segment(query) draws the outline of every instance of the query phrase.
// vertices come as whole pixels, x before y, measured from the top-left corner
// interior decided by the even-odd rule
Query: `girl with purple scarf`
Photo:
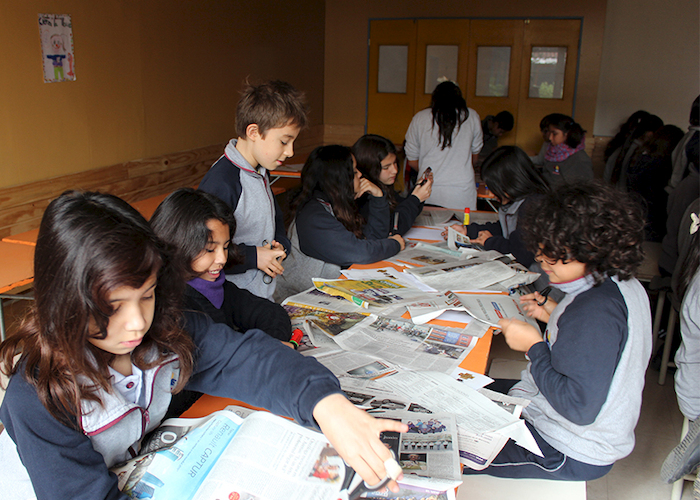
[[[545,117],[548,123],[547,137],[549,144],[547,148],[542,148],[539,155],[531,158],[534,164],[542,167],[544,176],[552,188],[565,184],[575,184],[578,180],[593,179],[592,161],[585,151],[585,131],[570,116],[555,113]]]

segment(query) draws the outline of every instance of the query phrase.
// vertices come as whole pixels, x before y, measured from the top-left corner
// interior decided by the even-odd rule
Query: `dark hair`
[[[700,95],[692,102],[691,109],[689,117],[689,124],[692,126],[696,126],[700,125]]]
[[[151,219],[150,223],[156,235],[163,241],[171,245],[173,254],[173,263],[186,281],[198,275],[192,268],[192,262],[204,251],[211,239],[211,232],[206,223],[212,219],[217,220],[228,227],[231,235],[235,234],[236,224],[233,211],[228,205],[217,197],[206,192],[189,188],[182,188],[173,192],[158,206]],[[240,262],[235,246],[229,248],[229,259],[225,267]]]
[[[627,121],[621,125],[619,131],[607,145],[604,154],[604,159],[607,161],[614,151],[623,146],[623,145],[628,138],[634,131],[643,118],[651,116],[651,114],[643,110],[639,110],[628,117]]]
[[[332,206],[334,215],[345,227],[359,238],[363,238],[362,227],[362,219],[355,204],[353,157],[350,148],[339,145],[320,146],[313,150],[304,165],[301,172],[301,179],[302,187],[300,192],[292,203],[292,212],[297,213],[314,197],[314,191],[319,190],[327,195]]]
[[[641,206],[632,201],[626,194],[596,181],[582,181],[574,185],[566,185],[536,200],[518,222],[518,227],[522,229],[523,239],[528,249],[535,253],[539,252],[550,260],[577,261],[585,264],[587,272],[592,274],[598,285],[608,276],[616,276],[622,280],[630,279],[643,261],[644,219]]]
[[[532,163],[527,154],[517,146],[502,146],[493,151],[485,160],[481,167],[481,177],[491,191],[502,200],[508,199],[515,201],[533,194],[545,194],[549,192],[549,185]]]
[[[684,241],[684,238],[678,238],[679,244],[680,260],[677,265],[673,275],[673,284],[675,288],[677,302],[681,303],[693,279],[700,269],[700,230],[696,230],[694,234],[690,235],[689,239]],[[692,214],[694,213],[696,217],[700,215],[698,212],[700,205],[697,199],[689,205],[684,214],[681,223],[679,227],[679,231],[690,231],[692,223]]]
[[[236,132],[239,138],[246,138],[248,125],[256,124],[262,137],[271,129],[283,127],[287,125],[295,125],[302,129],[306,127],[307,121],[307,110],[304,93],[297,90],[287,82],[276,80],[255,86],[247,83],[238,103],[236,113]]]
[[[506,111],[501,111],[495,116],[493,121],[497,122],[500,129],[504,131],[512,131],[514,124],[514,117],[510,112]]]
[[[656,131],[650,140],[643,145],[635,155],[637,157],[642,154],[646,154],[655,159],[659,158],[670,157],[674,149],[683,137],[684,133],[680,128],[674,125],[665,125]]]
[[[452,136],[455,129],[459,129],[462,123],[466,121],[469,115],[469,111],[460,89],[456,84],[450,81],[446,81],[437,85],[433,91],[431,101],[431,106],[433,122],[432,126],[437,125],[441,149],[443,150],[447,147],[451,147],[452,141]]]
[[[561,116],[565,116],[558,113],[553,113],[548,115],[547,115],[542,118],[539,125],[541,131],[548,128],[551,121],[553,117]]]
[[[565,144],[572,148],[578,147],[585,135],[585,130],[569,116],[558,113],[548,115],[548,125],[562,131],[566,136]]]
[[[88,338],[105,338],[113,308],[109,301],[109,293],[121,287],[140,288],[153,274],[157,273],[155,309],[152,325],[141,343],[131,354],[132,362],[143,370],[159,365],[172,353],[179,357],[180,375],[176,390],[183,388],[191,372],[193,361],[193,342],[180,325],[179,303],[184,285],[172,271],[168,252],[142,216],[126,202],[112,195],[89,192],[67,191],[49,204],[43,216],[36,245],[34,264],[34,287],[35,301],[32,311],[18,332],[0,346],[0,353],[4,372],[9,375],[15,373],[23,363],[25,378],[34,386],[42,403],[55,417],[68,425],[78,427],[82,399],[101,402],[98,390],[112,391],[108,366],[115,356],[92,345]],[[13,365],[13,356],[21,351],[21,360]]]
[[[632,130],[622,146],[611,173],[610,181],[613,185],[617,184],[623,173],[623,167],[629,151],[634,141],[645,135],[647,132],[655,133],[664,125],[663,121],[656,115],[647,114],[649,115],[642,115],[636,127]]]
[[[396,155],[397,151],[395,145],[389,140],[381,136],[373,134],[367,134],[358,139],[352,147],[352,152],[356,160],[358,170],[370,181],[380,187],[388,199],[392,209],[396,206],[396,200],[393,185],[389,186],[382,183],[379,179],[382,169],[381,162],[390,154]]]

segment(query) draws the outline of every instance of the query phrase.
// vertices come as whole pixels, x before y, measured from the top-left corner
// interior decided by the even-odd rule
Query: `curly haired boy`
[[[519,222],[526,245],[533,251],[552,284],[567,294],[558,305],[537,293],[522,296],[521,301],[528,315],[547,323],[544,335],[534,327],[522,321],[505,319],[499,323],[507,343],[512,349],[525,352],[530,361],[519,382],[510,389],[509,394],[531,400],[522,415],[545,456],[539,457],[509,441],[490,466],[480,472],[465,469],[465,473],[484,473],[497,476],[587,481],[601,477],[611,469],[614,462],[628,455],[635,446],[634,429],[639,418],[645,374],[651,351],[651,315],[646,291],[633,276],[643,259],[642,247],[644,222],[640,207],[622,193],[592,181],[562,188],[545,196]]]

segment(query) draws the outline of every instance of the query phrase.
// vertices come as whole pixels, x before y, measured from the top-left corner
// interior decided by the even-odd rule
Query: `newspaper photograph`
[[[406,269],[406,272],[411,273],[424,283],[438,290],[450,290],[481,289],[515,276],[516,271],[500,261],[483,262],[479,259],[470,259],[466,261],[419,268]]]
[[[445,331],[425,325],[415,325],[409,321],[380,317],[372,315],[362,322],[334,337],[335,342],[346,351],[360,352],[372,356],[378,357],[400,367],[416,369],[427,369],[450,374],[462,361],[476,344],[477,338]]]

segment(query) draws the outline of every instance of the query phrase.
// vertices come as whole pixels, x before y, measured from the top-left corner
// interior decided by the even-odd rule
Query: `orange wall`
[[[498,2],[468,2],[457,0],[426,1],[422,0],[385,0],[381,2],[369,0],[357,0],[350,2],[343,0],[326,0],[324,123],[326,128],[341,128],[357,130],[361,133],[365,123],[367,72],[367,48],[368,26],[370,19],[412,18],[479,18],[576,17],[583,17],[583,30],[575,116],[585,129],[592,130],[597,96],[606,7],[606,0],[591,0],[587,2],[563,2],[559,0],[506,0]]]
[[[0,76],[0,187],[11,186],[128,161],[224,142],[233,136],[235,107],[243,80],[260,81],[273,78],[284,79],[308,93],[311,125],[321,125],[323,118],[324,0],[307,0],[293,7],[274,0],[251,2],[212,1],[116,0],[105,2],[90,0],[0,0],[0,17],[3,21],[0,42],[3,52],[3,70]],[[71,14],[73,26],[76,82],[43,83],[37,17],[39,13]]]

